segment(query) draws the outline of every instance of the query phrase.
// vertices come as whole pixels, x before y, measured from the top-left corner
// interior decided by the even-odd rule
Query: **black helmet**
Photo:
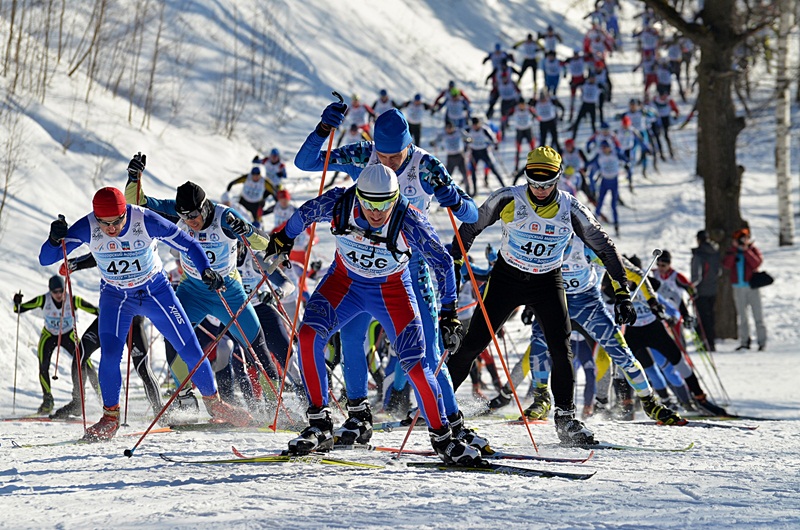
[[[64,280],[62,276],[58,275],[55,275],[50,278],[48,283],[49,291],[62,290],[64,289]]]
[[[206,195],[203,189],[192,181],[188,181],[177,188],[176,201],[176,211],[180,216],[184,216],[196,211],[202,213],[203,219],[207,219],[207,217],[213,207],[210,201],[206,200]]]

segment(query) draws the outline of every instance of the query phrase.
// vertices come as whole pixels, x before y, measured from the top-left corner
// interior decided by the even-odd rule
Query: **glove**
[[[145,168],[146,162],[146,155],[142,155],[140,152],[134,155],[129,163],[127,170],[129,179],[134,182],[138,181]]]
[[[247,236],[251,234],[252,230],[248,223],[244,220],[230,213],[227,214],[226,220],[231,230],[235,233],[240,236]]]
[[[22,303],[23,299],[23,295],[21,292],[14,294],[13,298],[14,308],[18,309]]]
[[[683,324],[686,328],[691,329],[696,329],[698,327],[696,318],[690,315],[686,315],[688,316],[683,317]]]
[[[55,246],[60,246],[63,239],[67,236],[69,227],[63,216],[59,216],[59,218],[51,223],[49,235],[49,239],[51,243]]]
[[[615,321],[618,325],[633,324],[637,321],[637,316],[630,298],[630,295],[626,288],[622,287],[615,291],[615,301],[614,305]]]
[[[532,324],[534,316],[534,311],[532,306],[526,305],[523,310],[521,314],[521,320],[523,324],[527,326]]]
[[[461,288],[462,280],[462,270],[464,263],[463,257],[458,259],[454,259],[454,272],[456,287],[456,292],[459,293]]]
[[[453,185],[446,185],[442,184],[434,189],[434,195],[441,206],[455,209],[457,210],[461,205],[462,199],[455,186]]]
[[[324,110],[321,116],[321,121],[318,127],[327,134],[331,129],[340,127],[345,117],[344,113],[347,111],[347,105],[341,102],[335,102],[328,105]]]
[[[454,303],[450,303],[442,306],[439,323],[443,341],[444,347],[452,353],[456,352],[459,349],[464,336],[463,326],[458,318]]]
[[[58,274],[62,276],[66,276],[68,270],[73,273],[77,268],[77,263],[71,259],[66,264],[62,262],[58,272]]]
[[[285,228],[273,234],[270,240],[265,251],[265,256],[270,257],[277,254],[288,254],[294,246],[294,239],[286,237]]]
[[[208,268],[203,271],[202,276],[202,280],[208,287],[210,291],[218,291],[224,287],[224,280],[222,276],[211,268]]]
[[[666,311],[664,306],[658,302],[657,298],[654,297],[648,300],[648,304],[652,313],[660,320],[667,320]]]

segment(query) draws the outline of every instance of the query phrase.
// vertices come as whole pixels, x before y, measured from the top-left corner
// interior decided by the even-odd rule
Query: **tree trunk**
[[[775,157],[777,181],[779,232],[779,246],[793,246],[794,223],[791,198],[791,173],[790,169],[791,127],[791,111],[788,72],[788,39],[792,24],[792,8],[795,0],[782,0],[777,44],[776,117],[776,138]]]

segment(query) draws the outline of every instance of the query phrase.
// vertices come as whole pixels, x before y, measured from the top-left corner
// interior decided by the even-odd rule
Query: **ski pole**
[[[127,427],[127,419],[129,395],[129,387],[130,381],[132,349],[133,345],[133,339],[132,335],[133,331],[133,323],[131,322],[128,334],[127,345],[128,352],[127,367],[127,371],[125,387],[125,405],[124,416],[122,426]]]
[[[56,352],[56,357],[54,371],[52,378],[54,381],[59,379],[58,374],[58,367],[60,355],[61,346],[62,338],[64,313],[65,311],[66,293],[63,293],[62,304],[59,323],[59,333],[57,341]]]
[[[508,383],[526,429],[535,451],[538,453],[538,448],[520,400],[518,395],[505,359],[503,355],[485,306],[483,296],[478,296],[477,300],[483,315],[489,332],[497,352],[507,379]],[[466,259],[467,253],[462,239],[460,235],[456,221],[451,209],[447,208],[451,223],[465,263],[472,286],[476,293],[480,293],[472,268],[468,259]]]
[[[247,305],[263,282],[263,278],[256,287],[233,316],[232,320],[226,324],[217,337],[206,346],[201,357],[194,367],[178,386],[168,401],[156,415],[147,428],[132,447],[124,450],[123,454],[129,458],[133,456],[134,452],[150,432],[154,426],[178,396],[180,392],[208,357],[210,353],[227,332],[233,325],[235,319],[246,309]]]
[[[630,295],[630,299],[633,300],[636,295],[645,281],[648,274],[652,268],[658,257],[662,255],[662,249],[654,248],[652,252],[653,257],[650,263],[647,268],[643,271],[644,273],[641,279],[634,290]]]
[[[283,375],[278,396],[278,408],[280,407],[290,360],[292,354],[294,338],[297,330],[297,324],[301,302],[301,297],[305,287],[305,282],[316,230],[316,222],[311,224],[309,235],[309,242],[305,253],[303,269],[298,286],[298,297],[291,329],[288,348]],[[327,172],[335,134],[335,129],[331,127],[318,193],[319,196],[324,192],[325,180]],[[277,430],[278,410],[276,410],[274,421],[270,427],[273,431]],[[340,103],[344,102],[343,98],[337,91],[331,93],[338,99]]]
[[[68,297],[65,301],[69,302],[70,309],[73,322],[73,329],[77,336],[75,309],[73,305],[73,293],[69,268],[67,251],[66,246],[66,241],[62,239],[61,243],[64,262],[67,291]],[[86,417],[85,406],[84,383],[81,366],[82,362],[82,355],[80,343],[76,335],[75,348],[75,356],[80,387],[81,408],[84,432],[86,431]],[[65,218],[61,215],[59,215],[60,220]]]
[[[402,443],[397,452],[392,458],[396,460],[400,457],[407,442],[421,414],[421,408],[418,408],[415,415],[412,420],[406,433]],[[449,350],[445,350],[438,364],[434,373],[433,377],[435,380],[449,355]]]
[[[15,344],[15,351],[14,374],[13,392],[12,407],[12,414],[15,414],[16,395],[17,385],[18,362],[19,340],[20,317],[21,315],[21,307],[17,307],[17,312],[16,333]],[[20,296],[22,293],[20,290],[19,292]]]

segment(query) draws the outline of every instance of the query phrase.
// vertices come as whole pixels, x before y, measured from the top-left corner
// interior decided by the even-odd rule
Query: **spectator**
[[[751,308],[755,322],[758,347],[759,352],[766,348],[767,334],[763,318],[762,304],[759,290],[750,287],[749,282],[754,272],[758,270],[763,261],[762,253],[752,244],[750,231],[747,227],[734,232],[732,239],[732,244],[727,251],[723,261],[723,267],[730,270],[730,280],[733,287],[734,300],[738,318],[738,333],[740,345],[736,350],[745,350],[750,349],[751,343],[747,313],[747,306]]]
[[[716,297],[718,279],[721,273],[719,251],[717,245],[709,239],[708,234],[705,230],[700,230],[696,236],[698,246],[692,249],[691,268],[691,280],[697,291],[696,302],[696,313],[709,350],[716,351],[715,344],[716,335],[715,328],[715,316],[714,309]]]

